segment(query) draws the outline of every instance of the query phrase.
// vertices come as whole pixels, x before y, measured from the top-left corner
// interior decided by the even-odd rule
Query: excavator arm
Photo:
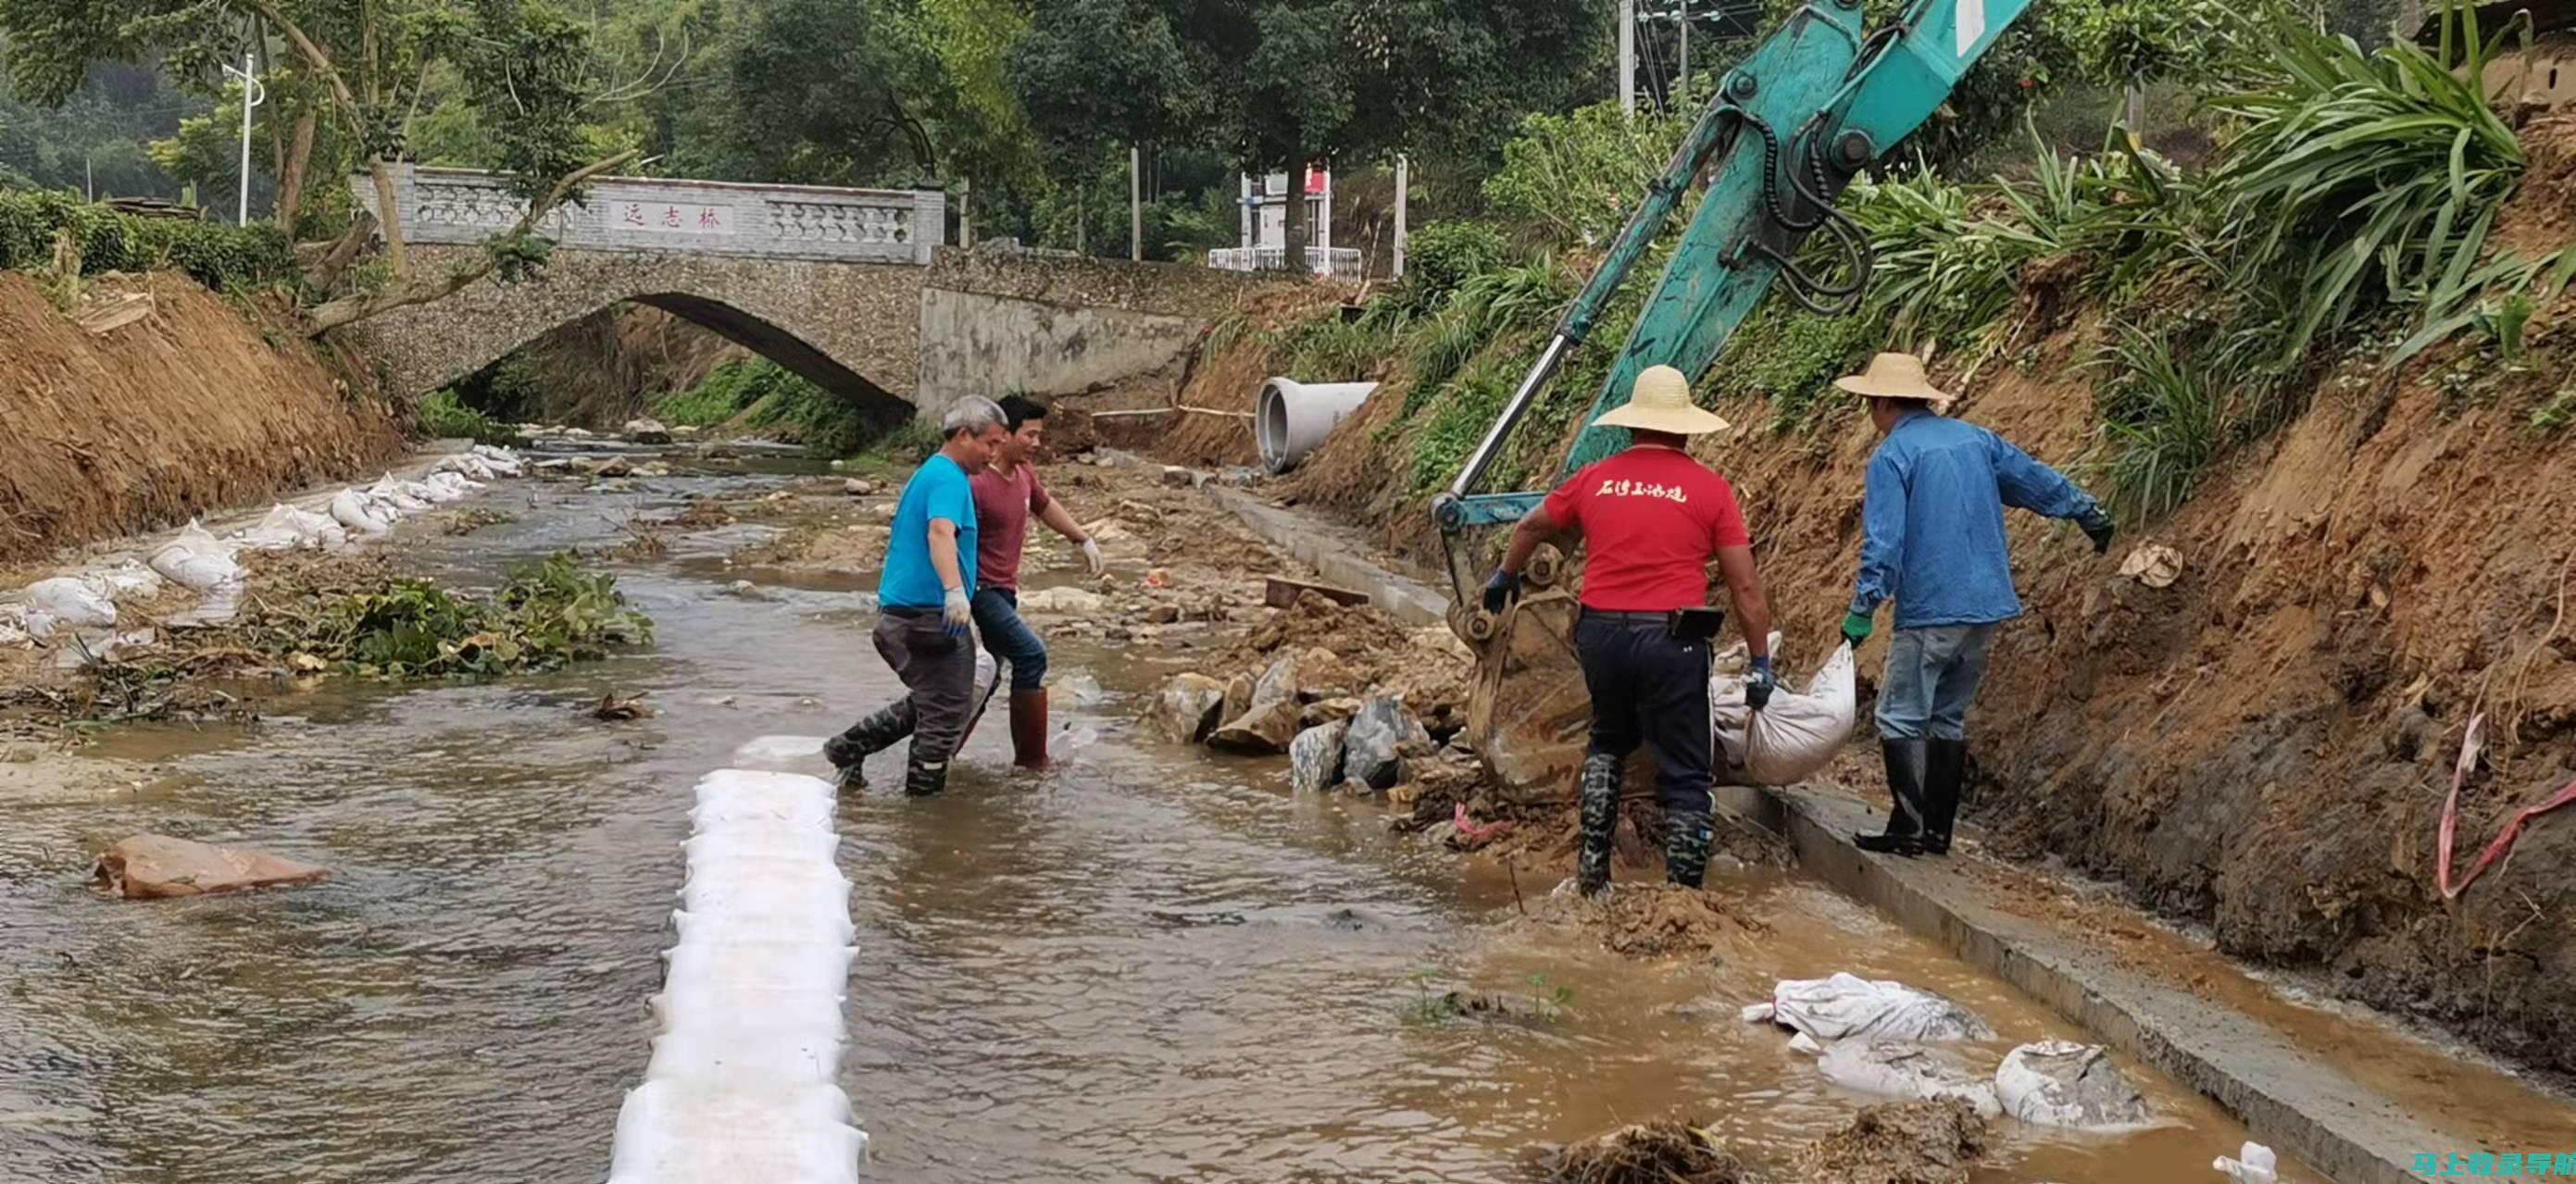
[[[1740,324],[1776,282],[1804,307],[1827,313],[1850,312],[1861,302],[1871,265],[1868,237],[1833,204],[1852,179],[1931,116],[1970,66],[2032,0],[1915,0],[1904,18],[1864,36],[1861,0],[1811,0],[1720,79],[1715,96],[1641,202],[1453,483],[1433,501],[1454,596],[1451,627],[1478,650],[1478,669],[1469,702],[1468,734],[1503,795],[1519,803],[1552,800],[1569,785],[1588,733],[1589,697],[1574,667],[1571,634],[1577,613],[1558,551],[1542,546],[1523,572],[1526,594],[1497,617],[1475,605],[1477,548],[1460,545],[1460,535],[1517,521],[1538,504],[1545,492],[1477,492],[1511,433],[1561,364],[1588,337],[1609,301],[1653,245],[1690,188],[1705,178],[1703,199],[1583,420],[1585,425],[1556,480],[1625,444],[1625,432],[1596,422],[1622,402],[1640,370],[1664,363],[1696,378],[1714,362]],[[1830,236],[1844,259],[1820,276],[1802,268],[1802,248],[1819,231]]]
[[[1565,359],[1587,338],[1609,300],[1647,253],[1694,181],[1707,177],[1705,196],[1591,406],[1557,480],[1624,445],[1625,432],[1594,423],[1622,402],[1635,376],[1650,365],[1670,365],[1695,378],[1706,370],[1776,280],[1803,307],[1838,314],[1857,308],[1871,268],[1867,236],[1832,204],[1852,179],[1931,116],[1970,66],[2028,6],[2031,0],[1917,0],[1902,19],[1864,36],[1860,0],[1818,0],[1801,8],[1720,79],[1715,96],[1635,211],[1469,459],[1432,509],[1448,549],[1452,588],[1462,606],[1479,573],[1464,570],[1455,537],[1471,528],[1509,524],[1529,513],[1545,492],[1476,492],[1511,432]],[[1795,261],[1805,241],[1820,230],[1834,237],[1847,261],[1838,280],[1809,275]]]

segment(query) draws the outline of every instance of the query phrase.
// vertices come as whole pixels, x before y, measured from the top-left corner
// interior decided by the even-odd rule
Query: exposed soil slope
[[[95,337],[54,308],[29,276],[0,273],[0,562],[42,556],[58,546],[177,523],[209,507],[250,503],[285,489],[358,475],[398,451],[403,441],[394,420],[379,399],[340,381],[283,321],[267,329],[176,272],[148,277],[155,311],[140,321]]]
[[[2163,521],[2127,522],[2111,555],[2097,559],[2071,525],[2012,515],[2013,562],[2027,611],[2003,632],[1970,726],[1978,765],[1970,812],[2013,855],[2059,854],[2080,869],[2122,880],[2146,906],[2213,925],[2223,950],[2256,961],[2323,970],[2350,997],[2449,1023],[2488,1048],[2562,1074],[2576,1072],[2576,885],[2562,873],[2576,858],[2576,810],[2536,821],[2511,857],[2451,903],[2435,887],[2435,832],[2451,763],[2471,715],[2489,714],[2489,754],[2462,794],[2457,860],[2464,869],[2506,817],[2576,777],[2576,437],[2532,427],[2531,415],[2576,368],[2576,294],[2535,315],[2522,368],[2439,348],[2393,377],[2364,362],[2325,377],[2296,421],[2213,469],[2190,504]],[[1803,670],[1833,642],[1856,561],[1863,470],[1877,437],[1854,410],[1803,436],[1768,433],[1764,408],[1748,401],[1716,408],[1741,427],[1699,449],[1740,491],[1793,670]],[[2081,476],[2097,441],[2088,358],[2100,326],[2080,313],[2016,365],[1999,358],[1968,382],[1960,413]],[[1361,518],[1399,550],[1429,539],[1427,507],[1400,489],[1399,443],[1374,439],[1396,401],[1380,392],[1287,487],[1290,496]],[[2576,196],[2575,137],[2533,129],[2534,166],[2499,229],[2534,251],[2565,239]],[[2182,553],[2181,580],[2158,590],[2116,574],[2129,549],[2153,541]],[[1884,639],[1861,654],[1865,694],[1874,687]]]

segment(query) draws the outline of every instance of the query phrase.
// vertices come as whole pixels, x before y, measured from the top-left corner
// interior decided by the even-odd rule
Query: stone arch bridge
[[[644,303],[703,326],[858,404],[870,419],[889,424],[911,415],[934,417],[961,395],[1019,390],[1055,397],[1113,394],[1122,406],[1166,385],[1208,325],[1236,306],[1248,286],[1302,281],[1176,265],[1124,263],[1039,254],[970,252],[944,247],[945,198],[936,190],[863,190],[610,178],[593,185],[585,203],[558,211],[543,230],[557,244],[544,270],[515,284],[488,277],[436,303],[398,310],[353,327],[398,393],[415,397],[465,378],[559,326],[618,302]],[[483,239],[515,223],[522,207],[491,173],[421,168],[403,174],[397,186],[412,267],[446,267],[473,257]]]

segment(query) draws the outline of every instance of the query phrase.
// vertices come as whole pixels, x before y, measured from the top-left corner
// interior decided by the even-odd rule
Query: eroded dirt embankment
[[[2070,526],[2012,515],[2014,566],[2027,611],[2001,637],[1971,724],[1976,763],[1970,813],[2011,856],[2049,855],[2126,884],[2142,905],[2209,924],[2228,954],[2322,972],[2346,996],[2450,1024],[2492,1050],[2559,1074],[2576,1073],[2576,886],[2561,873],[2576,856],[2576,814],[2547,815],[2524,833],[2516,851],[2453,902],[2436,888],[2436,831],[2452,762],[2471,717],[2488,715],[2488,754],[2462,791],[2455,861],[2463,871],[2504,820],[2576,775],[2576,444],[2529,421],[2576,364],[2576,295],[2535,314],[2520,367],[2437,348],[2393,376],[2364,361],[2326,375],[2288,427],[2233,452],[2180,511],[2157,521],[2128,520],[2111,555],[2096,559]],[[1863,471],[1877,436],[1850,407],[1809,434],[1771,434],[1766,407],[1749,400],[1716,408],[1739,427],[1697,451],[1738,485],[1794,672],[1832,645],[1856,562]],[[2099,455],[2092,376],[2084,370],[2102,327],[2082,313],[1969,379],[1937,372],[1967,396],[1958,412],[2081,476]],[[1426,501],[1408,492],[1392,381],[1290,480],[1283,495],[1370,524],[1380,542],[1419,561],[1434,556]],[[2502,226],[2562,242],[2576,197],[2576,154],[2545,144]],[[2147,542],[2177,549],[2183,576],[2163,589],[2118,576],[2122,557]],[[1863,648],[1863,695],[1873,692],[1884,637]]]
[[[403,443],[396,421],[379,397],[341,377],[283,321],[246,314],[175,272],[148,276],[154,312],[135,323],[95,336],[53,307],[32,278],[0,273],[0,563],[38,558],[63,545],[172,525],[211,507],[253,503],[283,490],[359,474],[397,452]],[[340,373],[364,374],[363,367],[343,364]]]

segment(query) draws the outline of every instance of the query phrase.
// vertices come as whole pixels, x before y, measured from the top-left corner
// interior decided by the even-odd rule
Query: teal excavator
[[[1475,606],[1483,548],[1466,545],[1465,536],[1515,522],[1536,506],[1546,491],[1476,492],[1514,427],[1566,358],[1586,340],[1610,298],[1660,235],[1686,192],[1705,178],[1705,195],[1587,414],[1556,480],[1624,446],[1625,431],[1597,426],[1646,367],[1669,364],[1695,379],[1711,366],[1740,324],[1776,282],[1798,304],[1817,313],[1844,314],[1859,307],[1872,266],[1869,238],[1834,202],[1850,182],[1933,115],[1979,56],[2028,8],[2032,0],[1915,0],[1901,18],[1865,32],[1862,0],[1816,0],[1800,8],[1718,81],[1713,98],[1626,224],[1454,481],[1433,503],[1453,592],[1452,626],[1480,655],[1469,723],[1486,765],[1511,795],[1524,800],[1565,793],[1581,754],[1589,706],[1570,660],[1574,600],[1562,586],[1563,557],[1544,547],[1523,573],[1528,594],[1498,618]]]

